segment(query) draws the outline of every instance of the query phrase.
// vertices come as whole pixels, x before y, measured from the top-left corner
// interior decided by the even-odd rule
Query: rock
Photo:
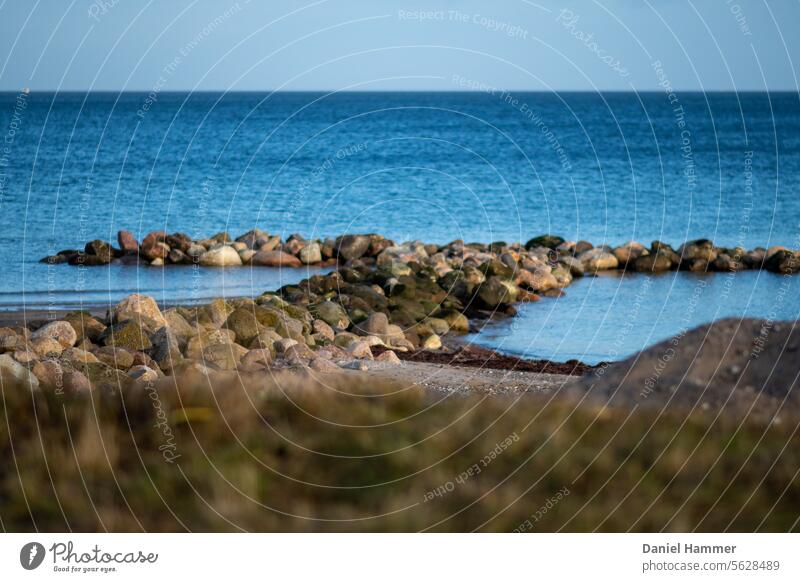
[[[150,244],[143,243],[140,249],[140,255],[144,258],[149,261],[161,260],[162,261],[168,258],[170,250],[169,246],[162,242],[154,242]]]
[[[361,257],[366,253],[370,246],[370,237],[363,235],[345,235],[337,238],[334,244],[334,251],[339,258],[347,261],[357,259]]]
[[[570,274],[574,277],[582,277],[585,271],[582,262],[576,258],[571,256],[563,256],[559,258],[558,262],[566,268],[568,269]]]
[[[286,352],[290,348],[299,344],[298,341],[291,338],[282,338],[279,340],[274,342],[274,346],[278,354],[282,354]]]
[[[658,252],[653,254],[638,257],[635,261],[634,268],[636,272],[660,272],[669,271],[672,267],[672,262],[668,256]]]
[[[247,347],[263,328],[256,317],[254,308],[239,307],[230,314],[225,322],[224,327],[233,331],[236,335],[236,342]]]
[[[343,329],[347,329],[350,324],[350,320],[345,308],[336,303],[329,301],[325,301],[309,308],[315,316],[334,328]]]
[[[421,349],[432,350],[437,350],[441,348],[442,344],[441,340],[439,336],[435,334],[431,334],[424,339],[421,344]]]
[[[268,238],[268,233],[257,228],[255,228],[236,238],[234,241],[244,243],[250,249],[254,249],[259,238]]]
[[[391,350],[387,350],[376,357],[375,361],[383,362],[387,364],[400,365],[401,361],[397,355]]]
[[[189,340],[185,349],[185,357],[192,359],[201,359],[205,350],[214,345],[226,345],[234,342],[235,337],[235,333],[230,330],[218,330],[217,329],[204,331],[194,336]]]
[[[20,337],[13,329],[6,327],[0,327],[0,350],[5,351],[12,351],[24,344],[24,338]]]
[[[251,264],[256,266],[283,267],[295,268],[303,266],[299,258],[279,250],[259,250],[250,260]]]
[[[172,369],[183,360],[180,348],[180,343],[177,336],[170,327],[165,326],[156,331],[151,337],[152,349],[151,347],[150,355],[157,364],[161,370],[166,372]]]
[[[172,248],[169,253],[168,258],[169,262],[173,264],[179,264],[190,263],[191,259],[182,251],[176,248]]]
[[[312,324],[312,329],[315,335],[326,341],[333,342],[335,335],[335,333],[331,326],[321,319],[315,319]]]
[[[346,348],[347,355],[357,359],[365,359],[372,360],[373,356],[369,344],[365,341],[361,340],[357,340],[350,343]]]
[[[130,231],[124,230],[120,230],[117,235],[117,239],[120,249],[125,253],[138,253],[139,247],[136,237]]]
[[[466,316],[459,312],[454,310],[452,310],[443,315],[443,318],[449,326],[450,331],[462,333],[467,333],[469,330],[469,321]]]
[[[92,353],[76,348],[70,348],[63,351],[60,358],[61,360],[69,363],[76,367],[90,363],[97,363],[101,361]]]
[[[90,314],[85,312],[73,312],[66,315],[63,320],[70,324],[75,331],[77,336],[77,342],[87,339],[95,343],[105,330],[106,326]]]
[[[135,380],[146,383],[156,381],[159,377],[158,373],[154,370],[144,365],[138,365],[132,367],[128,372],[128,376]]]
[[[104,333],[103,340],[106,346],[112,346],[120,348],[125,348],[134,351],[139,351],[149,349],[152,345],[148,336],[147,330],[137,322],[133,321],[126,321],[110,328]]]
[[[56,390],[63,390],[64,384],[64,371],[61,365],[57,362],[53,360],[43,360],[35,363],[31,371],[39,381],[41,386],[50,388]]]
[[[265,369],[269,367],[273,360],[273,354],[271,350],[267,349],[251,349],[242,357],[241,367],[248,371],[257,371]]]
[[[48,338],[57,342],[62,348],[66,348],[74,346],[78,339],[77,333],[70,323],[63,321],[53,321],[40,328],[31,335],[31,340],[38,340]]]
[[[235,343],[221,343],[212,345],[204,349],[202,355],[202,360],[205,365],[211,365],[217,369],[224,370],[235,370],[240,364],[244,355],[248,353],[248,349],[241,346]]]
[[[101,240],[94,240],[89,242],[85,246],[85,253],[88,255],[98,257],[102,265],[110,263],[113,257],[113,249],[109,243]]]
[[[238,252],[230,246],[222,246],[208,251],[200,256],[199,262],[202,266],[213,267],[225,267],[242,266],[242,261]]]
[[[153,267],[162,267],[166,264],[165,263],[164,259],[160,258],[153,259],[155,260],[150,261],[149,265]]]
[[[166,326],[176,337],[181,344],[183,344],[191,337],[196,334],[196,330],[191,326],[183,316],[174,309],[169,309],[162,313],[166,321]]]
[[[794,274],[800,272],[800,256],[796,253],[786,250],[778,250],[768,255],[764,264],[764,268],[771,272],[785,274]]]
[[[271,329],[265,329],[258,334],[250,343],[248,347],[251,349],[269,349],[273,354],[276,352],[275,343],[283,338]]]
[[[614,249],[613,252],[614,256],[616,257],[621,268],[626,269],[634,269],[636,258],[649,254],[649,252],[642,244],[635,241],[629,241],[623,245]]]
[[[163,242],[166,240],[167,234],[165,231],[152,231],[146,235],[142,242],[142,246],[149,246],[154,244],[158,242]]]
[[[490,277],[486,282],[481,285],[478,292],[478,296],[486,308],[494,309],[503,304],[510,304],[515,302],[519,292],[518,287],[512,283],[503,280],[498,277]]]
[[[555,249],[566,241],[562,237],[551,235],[543,235],[530,239],[525,245],[525,249],[529,250],[536,247],[547,247],[545,248]]]
[[[586,271],[593,272],[615,269],[619,266],[619,262],[616,256],[605,249],[605,248],[599,247],[586,251],[577,257],[583,265]]]
[[[134,359],[133,354],[128,350],[120,347],[106,346],[98,349],[94,353],[95,357],[102,363],[117,369],[123,370],[127,370],[134,365]]]
[[[7,354],[2,354],[0,357],[0,375],[2,375],[4,381],[15,380],[28,387],[34,389],[39,388],[39,381],[35,375]]]
[[[697,260],[702,260],[709,264],[717,258],[717,251],[712,241],[705,239],[700,239],[686,243],[680,247],[677,253],[680,258],[681,262],[685,261],[690,262]]]
[[[39,337],[41,338],[32,339],[28,344],[35,354],[40,357],[43,358],[47,356],[57,356],[65,349],[62,345],[52,338],[48,337]]]
[[[387,332],[389,324],[388,318],[385,313],[378,312],[373,313],[365,320],[356,325],[355,328],[358,332],[364,335],[385,336]]]
[[[322,261],[322,257],[320,245],[317,243],[311,243],[299,250],[298,257],[303,264],[314,264]]]
[[[18,362],[24,365],[32,364],[39,360],[39,356],[34,350],[30,349],[21,349],[13,352],[13,358]],[[62,349],[59,344],[58,349]],[[46,341],[52,341],[51,339]]]
[[[154,324],[158,327],[165,326],[167,322],[154,299],[148,296],[139,294],[131,294],[120,302],[114,309],[114,317],[115,321],[123,321],[128,320],[143,321],[149,324]]]
[[[252,260],[256,253],[256,251],[248,249],[247,250],[239,251],[239,255],[243,265],[250,265]]]
[[[90,381],[84,373],[74,370],[64,371],[63,380],[63,388],[65,393],[74,396],[91,394],[92,390],[92,386]]]

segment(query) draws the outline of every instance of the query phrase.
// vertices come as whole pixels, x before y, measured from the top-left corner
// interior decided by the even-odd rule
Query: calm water
[[[724,244],[800,246],[800,104],[797,94],[678,94],[679,112],[664,94],[527,94],[501,95],[444,93],[254,94],[159,94],[154,102],[145,94],[0,94],[0,130],[5,136],[0,155],[0,310],[111,302],[135,288],[169,302],[255,294],[308,275],[304,272],[281,271],[104,268],[83,270],[37,264],[39,257],[95,238],[112,239],[118,229],[183,231],[199,237],[227,229],[236,235],[256,226],[283,235],[323,236],[348,231],[376,231],[401,240],[524,240],[547,231],[596,243],[660,239],[673,243],[704,235]],[[568,288],[566,297],[526,307],[511,329],[486,330],[478,340],[531,356],[607,358],[611,342],[619,356],[673,333],[694,293],[694,276],[680,274],[654,280],[634,327],[627,307],[636,296],[639,280],[588,279]],[[722,315],[797,317],[800,307],[795,281],[781,301],[784,278],[750,273],[736,277],[725,296],[716,292],[716,281],[705,288],[700,307],[687,312],[692,326]]]

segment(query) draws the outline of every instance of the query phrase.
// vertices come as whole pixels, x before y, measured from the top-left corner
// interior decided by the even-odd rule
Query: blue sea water
[[[604,93],[274,93],[91,93],[4,93],[0,95],[0,217],[0,309],[85,306],[111,302],[137,288],[165,302],[197,301],[216,296],[253,295],[309,275],[307,271],[162,269],[116,266],[94,269],[42,266],[37,259],[64,248],[75,248],[94,238],[113,240],[118,229],[131,229],[140,237],[154,228],[205,236],[224,230],[236,235],[255,227],[285,236],[297,232],[311,238],[348,232],[379,232],[399,240],[523,240],[547,232],[600,244],[659,239],[673,244],[704,236],[724,245],[800,247],[800,98],[795,93]],[[722,294],[716,281],[704,288],[700,308],[688,309],[699,276],[680,273],[655,279],[639,312],[641,325],[626,325],[640,284],[635,277],[585,279],[568,288],[566,297],[523,307],[519,319],[485,330],[475,340],[534,357],[601,359],[620,357],[675,332],[677,323],[698,324],[723,315],[792,318],[800,316],[797,281],[765,273],[739,274]]]

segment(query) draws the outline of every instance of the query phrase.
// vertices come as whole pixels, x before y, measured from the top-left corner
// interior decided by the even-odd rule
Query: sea
[[[256,227],[283,236],[324,237],[349,232],[377,232],[399,241],[523,241],[544,233],[600,244],[661,240],[676,246],[687,239],[708,238],[724,246],[800,246],[800,96],[796,93],[528,93],[488,89],[484,92],[70,93],[0,92],[0,311],[32,311],[102,307],[132,292],[148,293],[164,304],[198,303],[214,297],[254,296],[317,273],[317,269],[214,269],[113,266],[83,269],[41,264],[38,259],[63,249],[80,248],[91,239],[115,240],[118,229],[130,229],[140,238],[152,230],[182,231],[199,238],[226,230],[235,236]],[[800,278],[761,272],[704,275],[679,272],[657,276],[605,275],[577,280],[562,297],[520,306],[518,317],[489,325],[467,339],[508,353],[557,360],[579,359],[589,363],[619,359],[682,331],[725,316],[794,320],[800,316]]]

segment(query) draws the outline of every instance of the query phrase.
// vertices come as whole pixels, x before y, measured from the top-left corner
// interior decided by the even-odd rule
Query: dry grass
[[[674,416],[576,407],[564,399],[452,397],[435,399],[415,389],[370,385],[354,376],[331,377],[322,384],[308,377],[286,376],[247,381],[218,381],[213,388],[198,379],[186,379],[177,386],[167,378],[153,390],[142,388],[119,394],[95,394],[92,399],[70,399],[53,394],[34,394],[3,381],[0,405],[0,452],[4,465],[0,481],[0,518],[4,530],[79,531],[417,531],[509,531],[519,528],[534,531],[626,531],[691,530],[776,531],[797,530],[800,513],[800,443],[793,426],[712,422],[707,418]],[[157,427],[159,406],[167,423]],[[492,459],[497,443],[507,443]],[[477,462],[481,472],[466,473]],[[443,496],[428,493],[442,486]],[[178,456],[172,463],[162,451]]]

